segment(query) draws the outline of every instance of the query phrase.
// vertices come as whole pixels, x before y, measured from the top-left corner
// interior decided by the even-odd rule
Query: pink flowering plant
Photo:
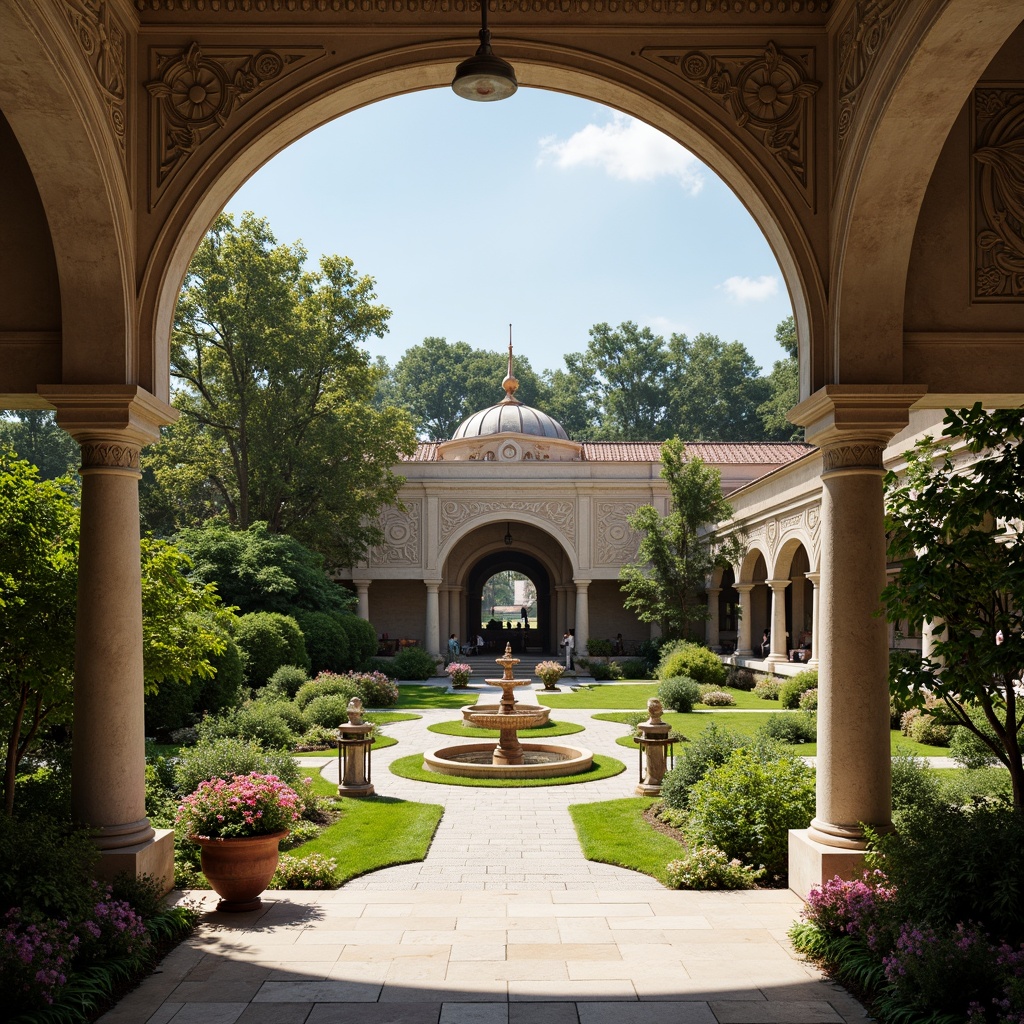
[[[880,869],[864,871],[861,879],[845,880],[837,876],[812,889],[807,898],[807,908],[802,914],[803,918],[827,935],[834,937],[846,935],[861,939],[871,949],[878,948],[878,926],[883,910],[895,897],[895,889],[888,885],[888,879]]]
[[[26,918],[19,907],[7,910],[0,925],[0,978],[9,1009],[18,1010],[38,1009],[53,1004],[55,998],[67,983],[79,941],[66,920],[34,921]]]
[[[216,838],[238,838],[265,835],[286,829],[301,816],[303,805],[300,796],[276,776],[254,772],[247,775],[236,775],[229,781],[213,779],[200,783],[196,790],[182,801],[176,813],[176,825],[187,837]]]
[[[468,664],[464,663],[452,662],[447,667],[445,671],[450,677],[452,686],[458,688],[468,686],[469,680],[472,673],[472,667]]]
[[[560,662],[548,660],[538,663],[534,671],[536,676],[541,679],[545,687],[554,687],[565,671],[564,665]]]

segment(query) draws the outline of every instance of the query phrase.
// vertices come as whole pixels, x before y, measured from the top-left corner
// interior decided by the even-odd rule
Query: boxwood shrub
[[[413,681],[422,681],[431,678],[437,670],[437,662],[434,656],[420,647],[405,647],[394,659],[394,670],[397,679]]]
[[[659,685],[658,694],[665,707],[672,711],[683,713],[689,713],[700,699],[700,687],[695,680],[687,676],[680,675],[666,679]]]
[[[320,611],[303,611],[296,613],[295,617],[302,631],[310,663],[310,670],[314,675],[324,671],[342,672],[350,669],[354,663],[350,653],[350,643],[348,633],[342,624],[340,616]]]
[[[201,740],[193,747],[184,749],[174,770],[175,787],[180,794],[186,795],[194,791],[200,782],[215,778],[229,780],[236,775],[256,772],[275,775],[291,786],[298,785],[300,778],[300,767],[288,753],[266,750],[257,743],[230,736],[209,740]]]
[[[716,654],[706,647],[689,641],[680,641],[664,648],[657,672],[658,679],[664,680],[679,676],[686,676],[694,680],[699,684],[722,688],[726,683],[727,671],[725,666]]]
[[[783,681],[780,687],[779,694],[780,707],[789,710],[796,710],[799,706],[800,696],[809,689],[816,689],[818,685],[818,674],[816,670],[805,670]]]
[[[301,629],[294,618],[277,613],[265,612],[253,612],[240,617],[236,629],[236,642],[241,649],[246,683],[253,689],[263,686],[274,672],[282,665],[295,665],[308,669],[310,665]]]

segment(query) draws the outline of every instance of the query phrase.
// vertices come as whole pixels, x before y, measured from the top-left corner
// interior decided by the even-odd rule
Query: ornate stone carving
[[[821,84],[813,79],[814,50],[810,48],[783,52],[770,41],[764,50],[745,49],[725,51],[675,51],[645,48],[642,55],[656,61],[671,65],[686,82],[719,101],[735,119],[737,125],[751,133],[782,165],[805,191],[813,180],[810,165],[813,158],[813,99]]]
[[[380,526],[384,536],[384,543],[370,550],[368,564],[372,566],[418,566],[421,562],[420,529],[421,501],[407,501],[405,511],[392,507],[385,509],[380,516]]]
[[[768,546],[770,552],[774,553],[776,547],[779,531],[779,525],[776,520],[772,520],[767,523],[766,531]]]
[[[151,66],[156,77],[145,84],[151,98],[152,189],[151,202],[155,200],[159,191],[204,141],[237,117],[238,111],[271,83],[281,79],[324,51],[319,47],[295,47],[286,52],[225,46],[205,51],[194,41],[186,50],[153,48],[150,52]]]
[[[440,503],[440,536],[443,541],[468,521],[497,513],[503,516],[513,516],[517,513],[526,513],[551,522],[571,543],[576,538],[576,518],[574,502],[568,501],[531,501],[523,500],[473,501],[451,500]]]
[[[822,449],[823,472],[847,468],[866,468],[882,470],[883,445],[875,443],[853,443],[828,446]]]
[[[597,509],[596,565],[621,565],[634,560],[638,552],[641,537],[629,524],[628,519],[641,505],[636,502],[598,502]]]
[[[108,114],[108,120],[116,142],[123,167],[126,167],[127,135],[126,87],[128,34],[122,22],[112,13],[106,0],[61,0],[61,6],[65,17],[70,25],[99,89]]]
[[[783,532],[798,528],[801,524],[803,520],[803,516],[799,514],[794,515],[783,518],[780,525]]]
[[[140,447],[136,445],[102,442],[83,442],[80,446],[83,471],[93,468],[120,468],[140,471]]]
[[[817,533],[820,523],[820,506],[815,506],[808,509],[806,513],[806,520],[809,529],[813,535]]]
[[[906,5],[906,0],[855,0],[852,10],[836,36],[837,99],[836,120],[836,152],[841,153],[846,143],[869,72],[892,29]]]
[[[974,301],[1019,301],[1024,295],[1024,82],[1013,86],[976,89],[973,95],[974,191],[972,235],[974,240],[973,297]]]

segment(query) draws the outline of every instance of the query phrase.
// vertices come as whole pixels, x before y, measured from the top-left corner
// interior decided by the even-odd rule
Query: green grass
[[[371,722],[376,725],[385,725],[398,722],[403,722],[415,720],[420,720],[423,716],[405,712],[381,711],[365,712],[363,717],[366,721]]]
[[[654,802],[654,798],[635,797],[602,802],[573,805],[569,808],[584,855],[588,860],[611,864],[641,872],[667,884],[665,868],[668,862],[681,856],[685,850],[678,842],[655,829],[643,819],[643,812]]]
[[[600,684],[568,694],[538,691],[539,702],[554,709],[626,709],[646,710],[648,699],[657,695],[659,683],[653,682],[624,685],[612,683]],[[765,701],[748,692],[722,687],[723,691],[732,694],[736,701],[736,708],[770,711],[779,709],[778,701]]]
[[[519,788],[579,784],[615,776],[625,770],[625,765],[616,759],[601,755],[594,755],[592,769],[575,775],[557,778],[537,779],[481,779],[443,775],[422,768],[423,754],[419,753],[395,760],[390,766],[390,770],[400,777],[416,781],[445,785],[470,786],[489,788]]]
[[[474,691],[467,691],[448,693],[444,688],[416,683],[400,683],[399,688],[399,698],[397,707],[403,709],[426,708],[460,708],[475,701],[476,695]]]
[[[315,853],[335,858],[338,864],[341,883],[368,872],[390,866],[424,859],[443,813],[442,806],[405,801],[383,796],[373,796],[359,799],[345,798],[336,802],[343,815],[339,821],[325,829],[318,837],[290,851],[293,856],[301,857]]]
[[[428,731],[451,736],[460,736],[468,738],[498,738],[500,731],[463,725],[460,719],[456,721],[439,723],[427,727]],[[583,731],[585,727],[577,724],[550,721],[546,724],[519,730],[519,734],[532,740],[573,734]]]

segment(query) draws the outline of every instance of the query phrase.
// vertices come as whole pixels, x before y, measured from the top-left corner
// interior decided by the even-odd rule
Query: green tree
[[[8,444],[21,458],[38,467],[40,479],[54,479],[65,476],[74,477],[80,462],[79,447],[72,437],[56,425],[55,414],[48,410],[18,410],[0,420],[0,444]]]
[[[719,471],[697,458],[687,458],[684,444],[674,437],[662,445],[662,477],[668,482],[671,504],[670,512],[663,517],[652,505],[641,506],[629,519],[630,526],[642,535],[636,562],[621,568],[619,578],[622,590],[626,595],[624,605],[633,611],[641,621],[660,623],[666,637],[684,637],[709,616],[703,592],[708,577],[716,566],[725,566],[737,560],[741,552],[738,538],[719,539],[714,525],[731,517],[732,508],[722,495]]]
[[[669,411],[667,420],[678,435],[691,440],[718,441],[750,441],[763,439],[763,428],[758,409],[768,396],[769,387],[753,358],[741,342],[724,343],[714,334],[699,333],[691,340],[684,334],[673,334],[668,344],[669,372],[666,386]]]
[[[775,362],[771,373],[767,379],[769,396],[757,410],[764,425],[765,440],[790,441],[803,441],[804,429],[789,422],[786,415],[799,401],[798,343],[794,318],[790,315],[776,326],[775,339],[786,353],[786,358]]]
[[[373,279],[358,276],[350,259],[323,255],[316,270],[304,270],[307,253],[300,245],[278,245],[266,221],[246,212],[237,226],[229,215],[219,217],[194,256],[176,309],[170,371],[179,384],[173,402],[183,415],[147,457],[157,479],[182,511],[179,525],[193,525],[221,511],[240,530],[264,521],[272,533],[290,533],[322,553],[331,566],[351,565],[382,538],[377,524],[380,508],[395,501],[401,481],[391,469],[415,444],[407,414],[392,407],[372,407],[381,372],[360,345],[385,331],[390,311],[374,302]]]
[[[985,412],[978,403],[972,409],[946,412],[942,437],[963,439],[967,451],[981,456],[975,464],[957,469],[948,440],[939,444],[928,436],[903,455],[908,465],[901,477],[891,471],[886,477],[886,525],[890,536],[889,557],[901,565],[882,595],[889,620],[906,619],[945,625],[936,640],[931,657],[904,668],[897,684],[909,691],[911,703],[921,707],[929,696],[941,699],[944,719],[973,733],[1010,772],[1014,806],[1024,807],[1024,771],[1021,752],[1021,731],[1024,726],[1024,701],[1013,685],[1024,665],[1024,539],[1020,528],[1024,517],[1024,409]]]

